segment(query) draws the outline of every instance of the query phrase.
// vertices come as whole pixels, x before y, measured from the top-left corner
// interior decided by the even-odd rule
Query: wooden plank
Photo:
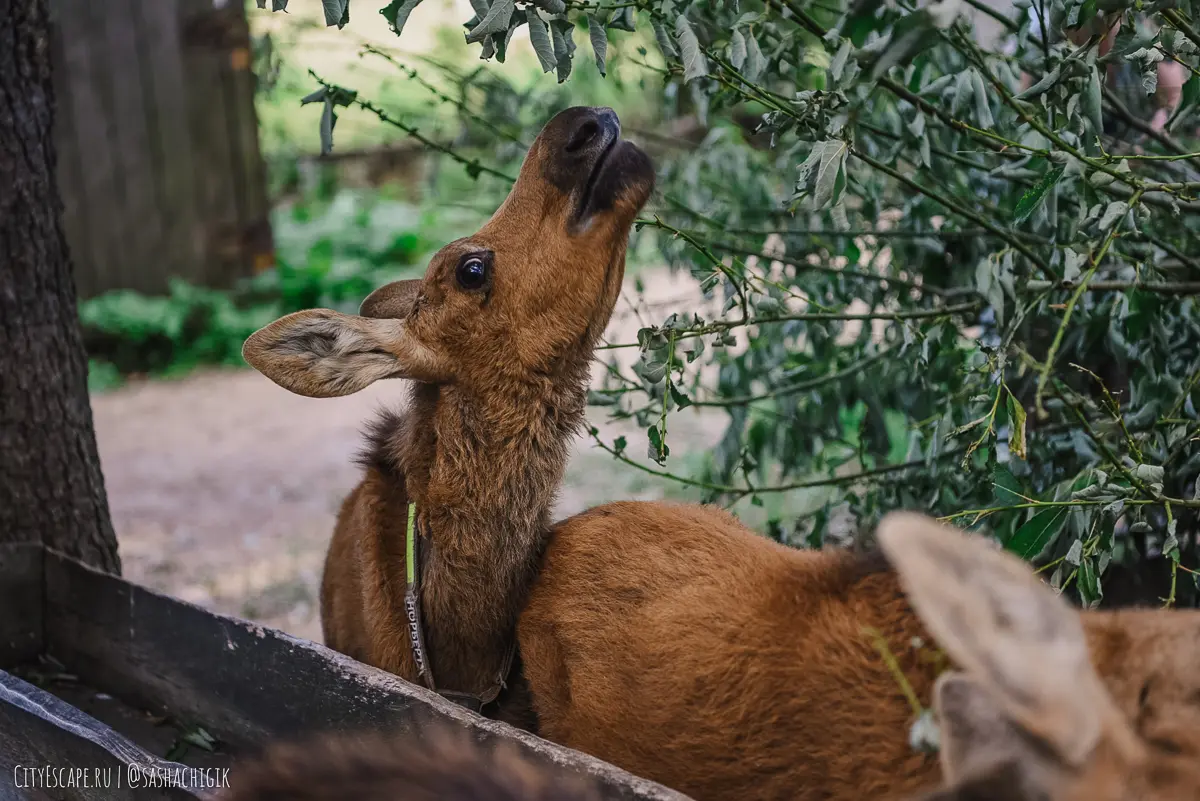
[[[68,801],[141,801],[145,799],[199,801],[201,788],[228,784],[228,773],[219,768],[202,772],[151,755],[101,723],[53,695],[0,670],[0,798],[24,798],[51,797]]]
[[[269,216],[270,210],[265,166],[260,149],[255,99],[257,81],[251,67],[250,30],[244,7],[235,3],[238,12],[236,33],[228,42],[229,82],[228,103],[235,130],[233,145],[237,182],[241,253],[234,272],[223,278],[223,285],[232,285],[240,278],[274,264],[274,248]]]
[[[32,659],[43,651],[43,551],[40,543],[8,544],[0,546],[0,666],[12,665]]]
[[[196,170],[189,126],[187,96],[189,88],[185,80],[180,52],[179,21],[175,2],[171,0],[137,0],[134,15],[139,27],[139,38],[145,56],[142,75],[147,107],[150,112],[149,132],[151,137],[150,156],[156,177],[157,200],[162,218],[162,239],[159,251],[161,270],[196,283],[202,277],[204,268],[201,247],[203,240],[196,218]]]
[[[208,286],[220,286],[223,278],[235,269],[240,252],[238,207],[233,144],[234,129],[229,113],[225,79],[229,70],[225,41],[236,29],[236,11],[227,3],[219,6],[211,0],[177,0],[181,34],[181,54],[187,86],[188,116],[195,168],[197,215],[203,238],[203,273],[195,279]]]
[[[143,707],[192,718],[234,749],[254,746],[275,738],[292,738],[315,731],[384,729],[390,732],[412,732],[433,723],[465,728],[481,741],[513,740],[533,760],[593,776],[606,799],[686,801],[686,797],[585,755],[552,744],[502,723],[477,716],[430,692],[317,645],[163,596],[55,553],[46,552],[46,647],[86,682]]]
[[[107,0],[94,6],[102,11],[102,25],[94,30],[91,43],[98,57],[106,65],[102,79],[106,81],[110,121],[112,161],[121,183],[123,207],[113,229],[113,234],[123,245],[123,258],[116,271],[120,287],[147,293],[161,293],[166,290],[167,280],[160,262],[162,237],[162,211],[156,199],[156,183],[151,155],[147,102],[153,102],[151,93],[143,87],[142,49],[144,40],[135,15],[135,0]]]
[[[89,236],[84,243],[75,243],[72,253],[79,284],[92,291],[109,286],[124,260],[122,244],[114,234],[123,213],[123,198],[111,151],[111,118],[105,74],[108,65],[102,53],[96,53],[93,46],[96,29],[103,29],[104,4],[85,0],[52,0],[63,44],[62,58],[56,67],[64,72],[63,80],[71,86],[69,92],[71,131],[62,131],[62,151],[81,165],[80,182],[72,195],[85,211]]]

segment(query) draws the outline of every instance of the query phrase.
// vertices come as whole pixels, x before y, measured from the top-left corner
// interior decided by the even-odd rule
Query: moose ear
[[[389,283],[373,291],[361,304],[359,314],[363,317],[379,319],[406,319],[414,307],[422,283],[421,279],[408,279]]]
[[[316,309],[289,314],[249,336],[243,347],[243,356],[247,363],[280,386],[296,394],[317,398],[344,396],[361,390],[378,380],[389,378],[407,378],[430,383],[444,383],[451,379],[448,361],[414,339],[399,319],[372,319],[342,314],[328,309]]]
[[[958,666],[992,697],[994,706],[1019,729],[1047,743],[1067,765],[1078,766],[1089,756],[1116,710],[1093,667],[1079,615],[1036,577],[1024,562],[991,546],[983,539],[940,524],[930,518],[912,513],[891,513],[882,520],[876,533],[882,549],[897,571],[908,599],[932,636]],[[952,684],[943,694],[959,689]]]
[[[994,772],[999,766],[1011,763],[1019,765],[1039,758],[1036,741],[1022,735],[1020,731],[1007,717],[1003,708],[986,688],[963,673],[949,671],[940,675],[933,689],[933,705],[940,731],[939,755],[944,784],[951,785]]]

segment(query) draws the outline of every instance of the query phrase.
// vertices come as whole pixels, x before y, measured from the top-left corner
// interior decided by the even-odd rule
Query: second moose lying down
[[[885,559],[842,551],[800,551],[766,540],[715,507],[620,502],[593,509],[557,525],[519,628],[521,654],[543,736],[705,801],[742,800],[902,798],[933,782],[936,760],[914,751],[907,740],[914,710],[882,654],[890,652],[918,700],[929,699],[941,665],[928,645],[932,631],[957,665],[979,676],[1008,725],[1037,736],[1036,749],[1015,733],[999,745],[1057,759],[1063,776],[1086,767],[1102,774],[1111,763],[1137,764],[1146,752],[1200,754],[1200,612],[1151,610],[1069,613],[1049,591],[1035,592],[1032,580],[974,539],[952,538],[927,517],[893,516],[879,531],[913,604]],[[956,701],[967,685],[955,684],[941,690]],[[967,698],[964,713],[974,713],[982,703]]]
[[[922,801],[1192,801],[1200,790],[1200,766],[1194,757],[1200,734],[1196,729],[1172,731],[1150,728],[1122,713],[1090,665],[1080,618],[1013,557],[996,552],[978,540],[911,515],[898,514],[884,520],[879,538],[920,618],[962,670],[943,673],[936,681],[932,699],[941,734],[942,786]],[[529,762],[514,751],[489,750],[464,738],[438,733],[422,741],[412,738],[329,739],[306,745],[285,745],[233,775],[233,790],[218,801],[599,801],[603,794],[579,779]],[[914,784],[912,777],[896,775],[880,797],[906,797],[902,790]],[[852,753],[863,760],[878,743],[863,740]],[[804,797],[804,788],[797,786],[788,797]]]
[[[253,335],[243,348],[247,362],[289,391],[313,397],[347,396],[382,378],[413,378],[410,407],[404,415],[386,414],[375,426],[364,461],[365,477],[343,504],[327,559],[320,600],[325,644],[359,660],[429,686],[475,709],[495,699],[511,670],[517,618],[550,525],[548,516],[566,464],[570,442],[583,423],[593,350],[610,317],[622,284],[629,227],[653,189],[654,172],[646,155],[621,138],[618,117],[609,109],[571,108],[554,117],[538,136],[505,203],[476,234],[450,243],[435,255],[423,279],[388,284],[363,301],[360,318],[319,309],[288,315]],[[521,699],[505,697],[497,716],[522,725]],[[416,579],[420,595],[406,593]],[[409,618],[424,622],[414,633]],[[423,630],[425,643],[411,647]]]

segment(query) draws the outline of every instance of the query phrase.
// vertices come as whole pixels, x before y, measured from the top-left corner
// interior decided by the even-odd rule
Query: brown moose
[[[1054,789],[1091,775],[1107,787],[1113,770],[1132,770],[1139,783],[1170,782],[1200,751],[1200,612],[1151,610],[1069,613],[1049,590],[1035,591],[1037,582],[982,544],[921,517],[897,515],[881,523],[880,536],[900,575],[878,554],[794,550],[759,536],[717,507],[628,502],[601,506],[557,524],[519,627],[521,654],[542,735],[701,800],[903,798],[935,783],[937,760],[912,749],[908,738],[914,710],[896,674],[902,674],[916,699],[929,699],[944,661],[931,646],[933,632],[954,664],[991,689],[993,711],[1021,732],[1005,748],[1034,735],[1039,742],[1020,754],[1042,754],[1032,786]],[[983,708],[961,681],[940,687],[943,705],[970,694],[964,714]],[[1103,795],[1096,798],[1200,798],[1194,771],[1190,794]],[[1038,798],[982,794],[971,798]]]
[[[1191,801],[1200,793],[1199,732],[1185,711],[1170,708],[1170,699],[1139,698],[1135,717],[1123,712],[1092,667],[1082,618],[1035,578],[1026,565],[972,537],[903,512],[885,518],[878,533],[883,549],[899,576],[899,584],[929,631],[962,669],[943,672],[933,685],[933,704],[940,730],[941,779],[927,769],[879,781],[865,797],[907,798],[911,787],[944,786],[922,798],[928,801]],[[232,790],[219,801],[566,801],[592,801],[602,794],[586,781],[528,761],[511,748],[488,749],[462,736],[441,731],[419,737],[328,738],[310,744],[276,746],[264,759],[233,773]],[[814,793],[803,783],[788,789],[777,783],[770,764],[747,765],[747,775],[757,769],[779,798],[810,798]],[[875,748],[889,748],[890,732],[882,740],[851,743],[851,760],[878,771]],[[720,797],[729,800],[764,796],[752,785]],[[793,725],[780,738],[795,734]]]
[[[509,197],[477,234],[450,243],[434,256],[424,278],[385,285],[364,300],[358,317],[318,309],[288,315],[249,337],[243,349],[247,362],[287,390],[314,398],[347,395],[383,378],[412,378],[411,401],[405,414],[384,414],[369,437],[364,478],[343,504],[327,558],[320,600],[325,644],[356,659],[431,686],[475,709],[493,700],[510,674],[517,618],[550,528],[549,513],[569,455],[569,443],[583,424],[593,349],[609,320],[622,283],[629,227],[653,190],[654,168],[640,149],[620,138],[620,123],[612,110],[576,107],[561,112],[547,124],[532,145]],[[410,501],[415,507],[417,600],[409,604],[406,545]],[[512,693],[495,716],[530,727]],[[422,622],[424,641],[414,648],[413,617]],[[413,653],[423,654],[430,670],[422,674]]]

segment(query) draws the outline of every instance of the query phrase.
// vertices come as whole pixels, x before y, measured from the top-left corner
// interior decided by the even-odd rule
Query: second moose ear
[[[308,397],[336,397],[358,392],[376,381],[389,378],[406,378],[429,383],[446,383],[452,376],[450,360],[416,340],[406,329],[403,321],[395,319],[372,319],[342,314],[328,309],[314,309],[287,315],[253,334],[243,346],[243,357],[252,367],[288,391]]]
[[[392,282],[376,289],[361,303],[359,314],[364,317],[379,319],[404,319],[408,317],[415,305],[422,282],[419,278]]]
[[[1044,585],[1024,562],[991,546],[981,537],[968,535],[921,515],[894,512],[882,519],[876,536],[898,574],[905,593],[921,621],[952,661],[995,698],[996,707],[1018,728],[1048,744],[1065,764],[1078,767],[1091,753],[1113,713],[1113,705],[1091,663],[1086,639],[1078,614]]]

